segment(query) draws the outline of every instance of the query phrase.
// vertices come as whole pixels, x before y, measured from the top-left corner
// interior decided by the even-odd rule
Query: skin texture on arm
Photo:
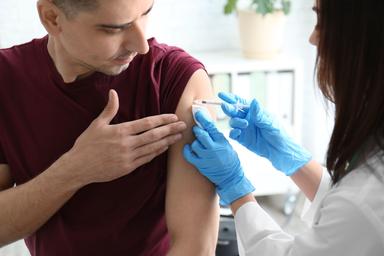
[[[183,135],[183,139],[175,144],[170,149],[168,159],[168,173],[166,203],[166,216],[168,228],[171,236],[171,249],[168,255],[172,256],[177,255],[181,255],[186,256],[191,255],[195,256],[202,255],[214,255],[217,241],[219,218],[219,210],[218,199],[215,192],[214,186],[191,165],[187,163],[182,154],[182,150],[184,145],[193,141],[192,128],[194,124],[191,108],[193,100],[198,99],[208,99],[213,97],[212,91],[209,78],[204,70],[198,70],[193,75],[187,85],[177,107],[176,114],[180,120],[185,122],[188,128]]]
[[[61,171],[63,162],[61,161],[56,163],[34,179],[17,187],[13,187],[13,182],[10,175],[10,171],[8,165],[0,165],[0,183],[1,187],[0,196],[0,247],[29,235],[46,222],[77,190],[80,187],[78,183],[74,182],[73,178]]]
[[[238,209],[245,204],[249,202],[256,202],[256,200],[252,193],[250,193],[246,195],[245,196],[238,199],[233,202],[230,206],[232,212],[235,217],[236,214]]]
[[[310,201],[314,201],[313,200],[318,190],[321,180],[323,171],[323,167],[320,164],[313,160],[310,161],[310,162],[305,165],[301,168],[296,173],[291,176],[292,179],[295,183]]]

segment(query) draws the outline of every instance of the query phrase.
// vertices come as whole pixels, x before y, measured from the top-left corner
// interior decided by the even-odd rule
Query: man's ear
[[[58,35],[61,31],[59,20],[60,15],[64,15],[60,9],[51,1],[53,0],[39,0],[37,3],[37,8],[39,15],[40,20],[42,24],[50,35]]]

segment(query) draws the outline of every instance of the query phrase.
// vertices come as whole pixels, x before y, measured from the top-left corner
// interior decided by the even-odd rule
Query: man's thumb
[[[108,102],[106,106],[98,118],[101,122],[108,124],[109,124],[116,115],[118,111],[119,107],[119,100],[118,95],[116,91],[112,89],[109,92]]]

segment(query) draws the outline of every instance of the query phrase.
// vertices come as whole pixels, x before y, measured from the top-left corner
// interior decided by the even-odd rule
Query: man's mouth
[[[131,53],[131,54],[122,55],[114,59],[114,62],[120,64],[120,65],[124,65],[130,63],[136,55],[135,53]]]

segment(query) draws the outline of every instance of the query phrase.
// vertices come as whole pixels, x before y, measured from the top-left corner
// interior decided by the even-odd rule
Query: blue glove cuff
[[[289,163],[287,160],[286,164],[287,163],[285,167],[282,171],[288,176],[292,176],[295,173],[302,167],[305,165],[312,159],[311,154],[306,151],[303,148],[299,155],[292,157],[294,159],[291,159]]]
[[[232,184],[231,186],[217,187],[217,189],[216,190],[220,198],[220,205],[225,206],[229,205],[234,201],[254,191],[255,189],[254,187],[248,179],[243,175],[241,179],[237,182]]]

